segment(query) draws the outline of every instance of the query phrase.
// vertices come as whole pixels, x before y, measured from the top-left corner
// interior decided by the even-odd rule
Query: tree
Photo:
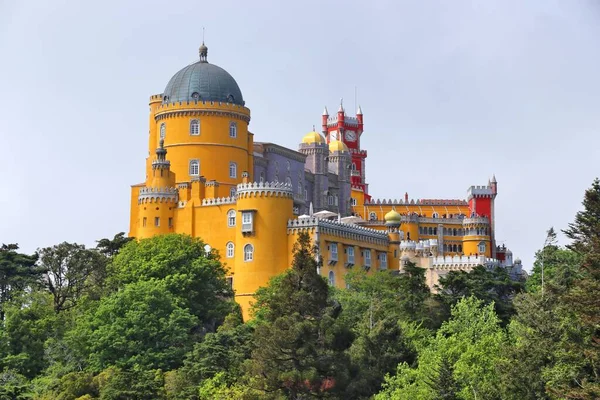
[[[135,239],[131,237],[125,237],[125,232],[121,232],[114,235],[113,239],[104,238],[97,241],[97,245],[96,248],[99,252],[107,257],[111,258],[117,255],[122,248],[128,243]]]
[[[17,244],[3,244],[0,248],[0,321],[3,321],[5,316],[4,307],[7,303],[13,299],[15,295],[21,292],[27,288],[37,284],[41,276],[42,271],[36,267],[37,255],[28,255],[17,252],[19,248]]]
[[[113,260],[109,266],[109,285],[115,290],[129,283],[153,280],[154,279],[164,281],[167,289],[175,296],[182,301],[182,305],[199,318],[199,324],[205,331],[214,332],[216,328],[231,311],[233,306],[233,293],[226,279],[226,271],[215,253],[206,253],[205,244],[200,239],[178,234],[168,234],[131,242],[126,245]]]
[[[46,288],[52,294],[54,301],[54,308],[57,313],[74,307],[79,300],[94,283],[90,280],[95,274],[107,267],[105,257],[93,250],[86,249],[84,245],[64,242],[60,244],[39,250],[41,267],[44,271],[43,281]]]
[[[435,310],[435,305],[431,301],[431,292],[425,280],[425,270],[414,263],[408,261],[402,268],[399,277],[399,287],[400,297],[398,307],[402,317],[407,320],[423,323],[428,326],[436,326],[436,320],[434,316]]]
[[[283,395],[290,399],[298,399],[307,396],[322,397],[343,391],[347,383],[347,358],[343,353],[352,341],[349,332],[337,321],[340,311],[339,305],[330,300],[328,284],[317,272],[317,263],[310,237],[302,233],[294,247],[294,256],[292,267],[276,279],[271,280],[268,287],[257,291],[254,309],[256,317],[256,328],[254,334],[254,349],[248,372],[250,379],[254,379],[252,386],[263,392],[265,396]]]
[[[501,380],[496,366],[501,359],[506,338],[492,304],[486,305],[474,297],[461,299],[452,309],[451,319],[444,322],[429,345],[419,351],[418,365],[415,369],[404,363],[399,364],[396,376],[387,379],[383,391],[375,398],[380,399],[434,399],[455,397],[462,399],[502,399],[498,389]]]
[[[67,334],[67,339],[72,343],[85,343],[90,369],[97,372],[110,366],[114,366],[128,370],[136,366],[146,369],[159,369],[168,370],[181,366],[183,356],[192,346],[191,328],[197,325],[197,319],[186,309],[181,306],[179,300],[169,292],[164,281],[150,280],[128,284],[121,290],[101,300],[96,308],[91,310],[79,320],[76,328]]]

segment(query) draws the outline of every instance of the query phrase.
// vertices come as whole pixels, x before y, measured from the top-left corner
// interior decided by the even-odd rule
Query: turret
[[[293,218],[293,193],[291,187],[283,183],[246,183],[237,185],[237,210],[241,220],[240,226],[236,228],[236,249],[234,287],[236,294],[236,301],[241,305],[244,315],[244,319],[248,319],[250,304],[253,300],[253,295],[260,285],[264,285],[270,278],[279,274],[289,267],[287,235],[281,233],[287,230],[287,222]]]
[[[170,163],[166,158],[167,151],[164,147],[164,140],[160,140],[160,144],[158,149],[156,149],[156,158],[152,163],[152,174],[147,185],[139,190],[138,199],[138,217],[136,231],[134,236],[138,238],[147,238],[159,234],[163,234],[173,232],[175,225],[174,214],[178,199],[178,192],[175,186],[175,176],[170,170]]]
[[[313,130],[303,137],[302,142],[299,148],[299,152],[306,155],[305,168],[314,175],[314,179],[313,192],[311,197],[314,202],[314,206],[318,211],[323,209],[326,205],[323,194],[328,191],[328,160],[329,150],[325,138],[313,129]]]
[[[323,135],[327,136],[327,127],[329,115],[328,112],[327,107],[325,107],[322,116],[322,131]]]
[[[329,170],[338,176],[339,194],[338,198],[341,200],[338,204],[338,210],[340,214],[347,215],[350,213],[349,204],[351,188],[350,179],[350,170],[351,156],[347,146],[342,141],[334,140],[329,143]]]

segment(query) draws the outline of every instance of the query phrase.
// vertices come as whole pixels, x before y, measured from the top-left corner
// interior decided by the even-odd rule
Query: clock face
[[[356,132],[354,131],[346,131],[345,138],[346,136],[346,140],[351,141],[355,141],[356,139]]]
[[[336,140],[338,139],[337,135],[338,137],[338,132],[335,130],[334,130],[330,132],[330,140]]]

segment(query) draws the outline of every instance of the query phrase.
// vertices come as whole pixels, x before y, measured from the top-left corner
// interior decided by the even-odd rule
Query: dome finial
[[[205,31],[203,26],[203,37],[202,44],[199,49],[200,61],[203,62],[207,62],[207,55],[208,49],[204,41],[204,33]]]

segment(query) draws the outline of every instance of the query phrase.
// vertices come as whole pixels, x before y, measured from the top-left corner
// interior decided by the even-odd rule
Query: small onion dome
[[[409,256],[405,254],[401,257],[401,261],[404,262],[406,262],[410,260]]]
[[[336,140],[332,140],[329,144],[329,151],[332,152],[348,152],[349,150],[347,146],[342,141]]]
[[[321,144],[325,143],[325,140],[323,136],[319,133],[315,131],[311,131],[303,137],[302,142],[304,144],[315,144],[313,143]]]
[[[394,210],[389,211],[391,212],[386,213],[384,217],[386,226],[399,226],[401,222],[401,215],[397,212]]]
[[[522,262],[520,258],[516,258],[514,261],[514,264],[521,264]]]

